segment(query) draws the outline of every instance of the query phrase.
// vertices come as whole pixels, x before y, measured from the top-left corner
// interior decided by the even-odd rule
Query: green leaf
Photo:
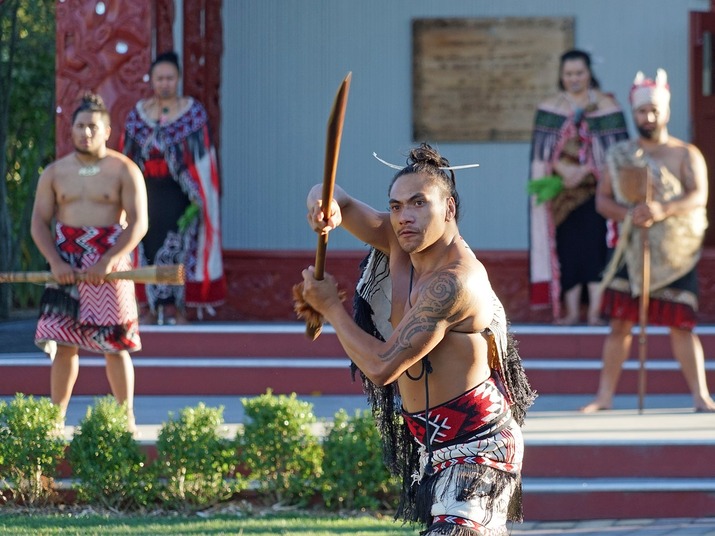
[[[192,202],[186,209],[182,215],[177,222],[178,230],[182,233],[186,231],[194,221],[198,219],[200,214],[200,210],[198,204]]]
[[[563,180],[558,175],[550,175],[541,178],[529,181],[527,188],[529,194],[537,196],[536,197],[537,204],[541,204],[554,198],[564,189]]]

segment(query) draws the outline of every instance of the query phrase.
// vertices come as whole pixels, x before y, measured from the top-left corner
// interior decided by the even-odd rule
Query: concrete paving
[[[565,535],[582,536],[715,536],[715,517],[709,518],[661,519],[596,520],[588,520],[569,522],[527,522],[512,525],[510,533],[512,536],[525,535],[534,536],[538,535],[549,536]]]

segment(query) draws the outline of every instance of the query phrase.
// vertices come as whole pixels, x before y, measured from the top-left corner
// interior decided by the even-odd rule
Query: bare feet
[[[185,325],[189,324],[189,322],[186,317],[186,316],[181,313],[179,313],[175,316],[174,320],[176,325]]]
[[[140,314],[139,315],[139,321],[140,325],[152,325],[157,323],[157,318],[155,314],[151,312],[148,306],[141,306],[139,310]]]
[[[133,411],[130,408],[127,412],[127,431],[131,433],[134,437],[138,437],[138,429]]]
[[[571,326],[575,325],[579,323],[579,319],[578,317],[574,317],[566,316],[568,317],[563,317],[554,321],[555,325],[567,326]]]
[[[599,317],[595,317],[593,318],[589,318],[588,323],[589,326],[603,326],[608,325],[606,321]]]
[[[54,426],[50,433],[51,437],[61,438],[65,438],[66,434],[66,430],[65,419],[63,418],[57,421]]]
[[[189,323],[183,311],[178,309],[174,304],[168,304],[160,307],[159,322],[160,325],[185,325]]]
[[[695,404],[695,413],[715,413],[715,401],[710,397],[705,398],[697,400]]]
[[[586,414],[595,413],[602,410],[608,410],[612,409],[612,402],[605,403],[597,399],[592,402],[580,408],[580,412]]]

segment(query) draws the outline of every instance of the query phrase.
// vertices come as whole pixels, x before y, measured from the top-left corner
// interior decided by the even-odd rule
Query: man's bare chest
[[[69,176],[57,181],[55,185],[57,204],[81,203],[98,204],[115,204],[119,202],[120,196],[120,189],[116,180],[110,177],[94,176],[90,177],[76,176]]]

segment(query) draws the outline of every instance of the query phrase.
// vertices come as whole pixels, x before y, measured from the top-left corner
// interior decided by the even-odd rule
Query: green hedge
[[[117,510],[140,510],[159,506],[170,510],[189,511],[209,507],[250,489],[252,497],[264,504],[291,507],[321,504],[330,510],[393,509],[397,495],[397,484],[384,467],[379,437],[370,414],[357,411],[352,417],[341,409],[331,422],[319,422],[313,413],[312,404],[297,399],[296,395],[275,395],[269,392],[251,399],[242,399],[246,417],[245,423],[232,438],[223,420],[223,407],[213,408],[201,404],[185,408],[162,424],[156,446],[156,459],[148,460],[136,439],[126,429],[126,408],[111,397],[97,398],[73,433],[67,456],[78,501]],[[11,403],[0,403],[0,480],[8,491],[2,496],[19,503],[36,503],[57,500],[55,478],[67,444],[59,429],[60,421],[59,410],[48,399],[28,397],[18,394]]]

